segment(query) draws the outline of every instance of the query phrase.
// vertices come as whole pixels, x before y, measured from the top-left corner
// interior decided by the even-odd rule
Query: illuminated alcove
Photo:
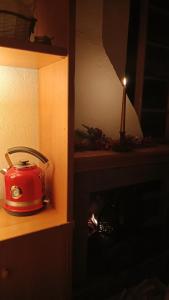
[[[46,228],[62,224],[67,222],[67,153],[68,111],[68,74],[67,70],[68,62],[66,55],[54,53],[50,54],[36,51],[19,50],[11,48],[0,47],[0,74],[1,78],[0,85],[0,109],[1,113],[0,118],[0,134],[1,138],[0,157],[0,167],[3,168],[7,166],[4,155],[9,147],[18,146],[26,146],[34,148],[45,154],[48,158],[52,166],[52,174],[50,184],[50,197],[51,203],[48,209],[47,209],[35,216],[30,216],[26,218],[10,216],[2,209],[0,209],[0,238],[5,239]],[[3,182],[3,175],[1,175],[0,182],[0,198],[4,199]],[[15,161],[23,157],[19,152],[14,158]],[[30,159],[34,161],[34,157]]]

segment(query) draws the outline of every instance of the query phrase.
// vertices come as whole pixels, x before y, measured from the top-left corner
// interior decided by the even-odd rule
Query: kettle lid
[[[29,160],[20,160],[19,162],[14,165],[14,167],[18,168],[19,169],[23,168],[27,168],[31,167],[36,166],[36,165],[29,162]]]

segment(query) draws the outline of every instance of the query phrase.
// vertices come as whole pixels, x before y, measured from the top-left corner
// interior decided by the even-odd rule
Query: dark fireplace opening
[[[163,281],[169,282],[168,273],[169,260],[168,257],[167,243],[165,243],[165,227],[163,215],[164,210],[163,203],[162,181],[151,181],[125,187],[116,188],[112,190],[96,192],[91,194],[88,215],[88,278],[103,278],[114,277],[114,283],[117,287],[122,288],[127,285],[129,286],[146,278],[158,278]]]

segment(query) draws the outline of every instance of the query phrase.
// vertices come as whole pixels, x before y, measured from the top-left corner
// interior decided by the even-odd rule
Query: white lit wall
[[[5,160],[4,155],[6,151],[9,147],[20,146],[25,146],[32,147],[38,150],[39,146],[39,126],[38,103],[38,87],[37,89],[38,74],[36,70],[32,70],[28,69],[0,66],[0,146],[0,168],[8,167]],[[0,174],[0,199],[3,195],[3,175]],[[15,154],[11,156],[14,160],[27,157],[25,155],[19,154],[15,155]],[[33,160],[35,158],[30,158]]]
[[[114,138],[118,138],[119,136],[120,119],[121,115],[122,89],[122,85],[113,66],[110,61],[104,49],[102,41],[102,14],[103,4],[102,0],[77,0],[76,38],[76,54],[75,77],[75,128],[79,128],[83,129],[80,124],[85,124],[89,126],[100,127],[108,135]],[[142,132],[140,126],[136,113],[128,98],[127,98],[126,121],[126,132],[135,136],[142,136]],[[117,29],[120,36],[120,27],[118,23]],[[116,43],[112,39],[112,42],[116,48]]]

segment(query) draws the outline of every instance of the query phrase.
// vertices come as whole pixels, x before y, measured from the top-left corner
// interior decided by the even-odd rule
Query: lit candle
[[[121,119],[120,134],[121,139],[124,138],[125,134],[125,127],[126,111],[126,85],[127,81],[125,77],[124,77],[122,81],[123,85],[123,91],[122,104]]]

